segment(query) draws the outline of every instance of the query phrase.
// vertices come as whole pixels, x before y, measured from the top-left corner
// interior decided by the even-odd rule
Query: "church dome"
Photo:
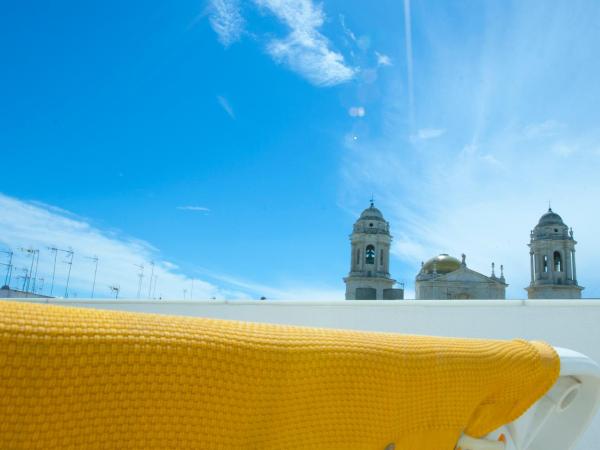
[[[561,216],[554,212],[553,212],[551,208],[549,208],[547,213],[546,213],[541,217],[539,221],[538,226],[565,225],[561,217]]]
[[[371,205],[361,213],[359,220],[366,220],[385,221],[381,212],[378,208],[374,207],[373,203],[371,203]]]
[[[447,254],[441,254],[437,256],[428,260],[423,266],[420,273],[433,273],[435,266],[435,271],[439,274],[444,274],[452,272],[460,268],[462,263],[457,259]]]

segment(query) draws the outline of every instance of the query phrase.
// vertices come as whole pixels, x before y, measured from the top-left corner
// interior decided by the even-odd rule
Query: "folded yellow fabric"
[[[462,431],[479,437],[518,417],[553,385],[559,373],[559,358],[551,347],[541,342],[458,339],[323,329],[122,312],[0,301],[0,449],[101,449],[305,449],[382,450],[393,442],[397,450],[452,450]]]

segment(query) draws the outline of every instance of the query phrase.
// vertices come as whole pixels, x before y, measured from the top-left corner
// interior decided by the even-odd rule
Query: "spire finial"
[[[551,205],[551,200],[549,200],[548,203],[549,207],[548,208],[548,212],[552,212]]]
[[[466,256],[463,252],[461,256],[462,258],[462,263],[461,263],[464,268],[466,265]]]
[[[370,207],[374,207],[374,198],[372,193],[370,201]]]
[[[491,264],[492,270],[492,275],[490,276],[495,277],[495,264],[493,261]]]
[[[500,266],[501,274],[501,278],[504,278],[503,269],[503,265]]]

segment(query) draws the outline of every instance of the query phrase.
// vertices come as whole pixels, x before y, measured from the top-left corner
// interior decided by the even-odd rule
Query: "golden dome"
[[[430,259],[422,266],[421,273],[434,273],[434,266],[437,273],[440,274],[444,274],[452,272],[460,268],[461,262],[457,259],[447,254],[442,254]]]

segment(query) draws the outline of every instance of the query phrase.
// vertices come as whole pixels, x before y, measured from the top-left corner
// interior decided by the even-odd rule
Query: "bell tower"
[[[581,299],[581,292],[584,288],[578,285],[577,279],[575,257],[575,248],[576,242],[573,236],[573,231],[563,221],[561,217],[550,209],[544,214],[530,234],[530,268],[531,282],[527,289],[529,299]]]
[[[392,237],[389,231],[389,223],[384,219],[380,210],[374,207],[372,200],[370,206],[364,210],[354,225],[352,234],[350,235],[351,249],[350,274],[343,280],[346,284],[346,300],[391,300],[403,298],[403,289],[392,289],[396,281],[390,277],[389,268],[389,253]]]

